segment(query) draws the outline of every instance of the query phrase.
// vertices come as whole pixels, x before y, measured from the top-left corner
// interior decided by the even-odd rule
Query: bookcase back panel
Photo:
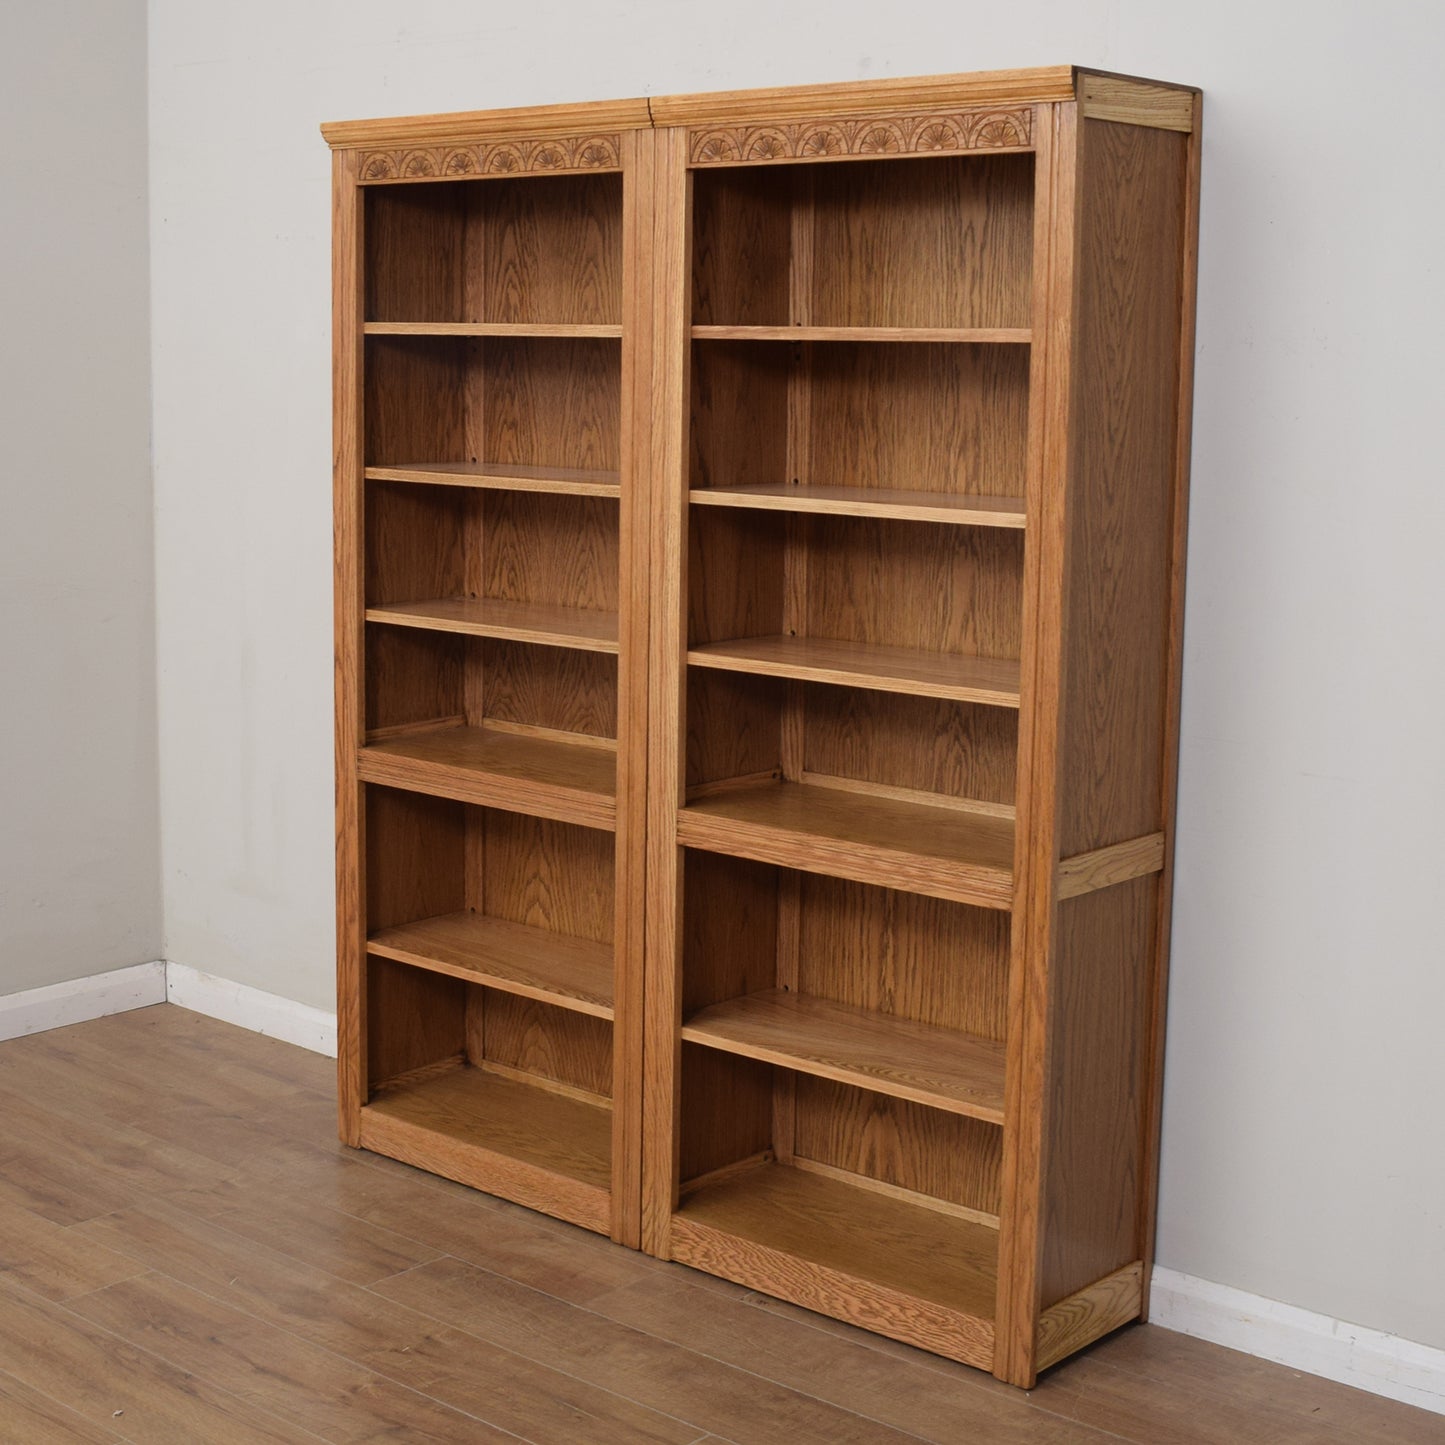
[[[789,479],[788,425],[789,392],[799,364],[787,345],[708,341],[693,346],[690,440],[690,486],[698,487],[776,484]]]
[[[811,683],[802,690],[803,768],[808,773],[1009,806],[1014,804],[1018,714],[1007,709]]]
[[[622,179],[618,174],[371,187],[366,194],[366,319],[401,322],[618,324],[622,308]]]
[[[368,623],[365,642],[365,726],[368,730],[393,728],[465,717],[465,681],[469,648],[463,637]]]
[[[996,1040],[1005,1038],[1009,918],[1005,913],[813,874],[800,874],[796,991],[877,1012],[952,1028]]]
[[[701,325],[777,325],[789,322],[790,258],[794,203],[794,169],[733,168],[693,175],[692,252],[692,321]]]
[[[702,171],[694,175],[693,244],[693,318],[694,324],[973,327],[1025,327],[1029,324],[1033,209],[1033,156],[1022,154],[999,156],[940,156]]]
[[[800,1074],[795,1077],[793,1152],[799,1157],[990,1214],[998,1214],[1002,1132],[998,1126],[821,1078]]]
[[[369,486],[365,510],[365,600],[369,607],[396,602],[476,596],[477,559],[480,554],[482,496],[457,488],[374,483]]]
[[[453,978],[374,957],[366,961],[368,1082],[373,1089],[403,1074],[465,1057],[467,1046],[466,1013],[467,984]]]
[[[1029,347],[1011,345],[822,342],[787,343],[707,339],[693,344],[690,479],[694,488],[790,483],[991,496],[1023,495],[1027,445]]]
[[[543,727],[607,739],[617,737],[617,659],[599,653],[486,639],[475,646],[480,653],[481,716],[468,718],[473,724],[485,719]]]
[[[511,465],[618,470],[620,451],[620,354],[617,340],[588,338],[371,336],[366,339],[365,458],[367,466],[402,466],[430,462],[489,462]]]
[[[679,1180],[683,1182],[756,1156],[772,1147],[774,1069],[769,1065],[685,1043],[681,1044],[681,1084],[679,1104]]]
[[[366,727],[370,732],[430,723],[502,724],[544,728],[612,742],[617,738],[617,660],[607,654],[477,637],[372,622],[366,627]]]
[[[814,342],[803,345],[797,384],[806,385],[809,426],[808,454],[796,470],[803,485],[851,486],[988,496],[1021,496],[1024,491],[1027,442],[1029,347],[1013,345],[969,345],[859,344]]]
[[[810,325],[1001,327],[1030,325],[1033,209],[1033,156],[1019,154],[993,157],[940,157],[813,166],[804,173],[803,203],[813,207]]]
[[[501,919],[601,942],[611,942],[614,928],[614,861],[611,835],[590,829],[501,810],[470,809],[469,814],[473,856],[479,859],[477,881],[470,906]]]
[[[549,603],[587,610],[616,611],[618,603],[618,509],[615,500],[513,492],[484,492],[480,532],[474,544],[479,552],[482,596],[521,602]]]
[[[1015,658],[1021,653],[1023,535],[1004,530],[842,517],[810,517],[805,523],[806,577],[805,635],[973,656]]]
[[[711,1004],[773,988],[777,983],[779,870],[766,864],[689,850],[683,866],[683,938],[681,988],[681,1011],[684,1018]]]
[[[687,640],[693,645],[739,637],[775,634],[783,630],[785,525],[772,515],[741,511],[695,509],[691,516],[687,578],[688,597]]]
[[[364,394],[364,459],[367,465],[405,464],[428,460],[467,461],[467,343],[451,338],[372,336],[365,339]]]
[[[365,847],[365,926],[369,932],[465,908],[466,810],[462,804],[421,794],[370,786],[366,790]]]
[[[687,681],[686,778],[688,788],[731,779],[744,779],[781,772],[782,734],[786,689],[778,680],[729,673],[692,670]]]
[[[619,349],[616,340],[537,338],[490,338],[470,344],[479,354],[467,373],[469,427],[474,447],[470,460],[485,459],[496,463],[615,470],[619,467],[621,418]]]
[[[609,1022],[494,989],[468,986],[467,1007],[468,1058],[473,1064],[489,1063],[605,1098],[613,1096],[612,1026]]]

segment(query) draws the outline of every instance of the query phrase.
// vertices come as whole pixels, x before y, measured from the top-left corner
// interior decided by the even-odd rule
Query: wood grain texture
[[[784,990],[768,990],[718,1002],[684,1018],[681,1033],[683,1040],[995,1123],[1002,1123],[1003,1045],[969,1035]]]
[[[560,1009],[545,1001],[491,988],[472,991],[482,993],[480,1040],[473,1034],[470,1062],[544,1086],[559,1085],[558,1092],[583,1096],[589,1101],[611,1100],[613,1084],[612,1023],[577,1011]]]
[[[1037,1366],[1043,1370],[1138,1316],[1140,1312],[1143,1264],[1135,1262],[1099,1280],[1043,1311],[1038,1325]]]
[[[987,1366],[991,1360],[995,1235],[990,1230],[810,1173],[773,1165],[734,1176],[685,1198],[673,1226],[674,1257],[749,1286],[970,1363]]]
[[[478,859],[475,898],[490,916],[610,946],[614,939],[615,860],[611,837],[604,832],[510,811],[469,809],[469,822],[476,834]]]
[[[789,326],[696,325],[691,329],[694,340],[774,342],[875,342],[901,344],[951,344],[960,345],[1027,344],[1031,338],[1027,328],[944,327],[795,325]]]
[[[879,798],[864,799],[800,783],[780,785],[717,795],[696,801],[678,814],[677,837],[686,845],[868,883],[906,887],[912,891],[1005,910],[1011,905],[1013,826],[1010,821]]]
[[[344,1142],[357,1144],[360,1108],[366,1096],[364,953],[364,898],[362,790],[356,776],[355,757],[365,738],[364,623],[363,416],[362,321],[364,304],[362,211],[354,156],[338,153],[332,163],[333,497],[334,727],[338,1130]]]
[[[613,1033],[613,1240],[633,1248],[641,1246],[644,1060],[646,865],[650,595],[653,318],[654,137],[634,131],[624,137],[623,249],[622,254],[624,340],[621,359],[619,459],[624,484],[619,513],[618,582],[619,609],[617,826],[615,863],[614,968],[618,1011]]]
[[[1022,534],[991,529],[935,527],[919,523],[865,520],[846,517],[816,517],[808,520],[808,602],[803,631],[805,636],[996,659],[1019,657],[1022,641],[1020,603],[1023,556]]]
[[[462,910],[376,931],[367,940],[368,953],[516,994],[604,1019],[613,1018],[612,950],[605,945]]]
[[[927,1023],[997,1041],[1004,1039],[1008,926],[1008,915],[888,888],[877,888],[819,875],[799,875],[797,963],[792,985],[800,992],[858,1008]]]
[[[454,978],[410,968],[385,959],[368,958],[366,972],[367,989],[369,1090],[374,1094],[377,1087],[399,1076],[463,1058],[467,1047],[466,1013],[467,992],[464,985]]]
[[[530,491],[568,495],[617,497],[621,494],[617,473],[595,468],[531,467],[518,464],[502,466],[486,461],[446,463],[435,462],[385,467],[368,467],[365,474],[368,480],[391,481],[488,489]]]
[[[454,727],[411,734],[365,746],[358,755],[358,776],[367,781],[488,806],[518,808],[542,817],[608,830],[615,825],[615,758],[603,750],[557,741],[517,736],[475,727]]]
[[[467,645],[465,661],[474,686],[468,723],[498,730],[546,729],[563,736],[558,740],[616,748],[619,727],[618,664],[612,654],[596,650],[534,646],[528,643],[498,639]],[[582,613],[589,621],[607,614]]]
[[[742,486],[719,486],[693,489],[689,494],[690,504],[806,514],[826,514],[975,526],[1024,527],[1024,514],[1022,498],[957,495],[947,493],[847,486],[800,485],[789,483],[765,483]]]
[[[1042,1219],[1041,1304],[1046,1308],[1139,1257],[1138,1180],[1140,1173],[1149,969],[1157,902],[1157,878],[1146,877],[1063,902],[1059,907],[1052,985],[1055,995],[1051,1033]]]
[[[369,322],[363,328],[365,335],[394,337],[521,338],[619,339],[622,333],[621,326],[615,323],[509,322],[415,322]]]
[[[1157,1220],[1159,1147],[1162,1114],[1164,1035],[1168,984],[1179,749],[1189,485],[1191,452],[1202,135],[1202,97],[1196,93],[1185,184],[1179,342],[1179,395],[1174,460],[1170,550],[1169,649],[1165,672],[1166,690],[1160,811],[1165,842],[1156,927],[1155,958],[1151,991],[1142,1158],[1140,1217],[1142,1276],[1140,1317],[1147,1319]]]
[[[482,524],[485,540],[480,568],[483,595],[519,602],[567,607],[608,613],[615,619],[619,602],[618,552],[619,519],[616,505],[602,499],[512,492],[483,493]]]
[[[1160,829],[1173,479],[1179,400],[1179,341],[1186,142],[1177,133],[1099,121],[1084,122],[1080,177],[1088,198],[1080,211],[1080,276],[1077,348],[1079,422],[1073,442],[1069,546],[1073,557],[1091,559],[1071,568],[1065,602],[1068,658],[1064,682],[1060,847],[1065,857]]]
[[[1057,877],[1057,898],[1061,901],[1162,870],[1164,858],[1164,836],[1162,831],[1064,859],[1059,865]]]
[[[889,694],[878,691],[809,684],[806,689],[806,727],[802,763],[806,774],[880,785],[880,790],[900,789],[926,803],[968,801],[1011,807],[1015,796],[1016,716],[1011,710],[939,698]]]
[[[680,1025],[681,915],[682,862],[676,828],[677,810],[685,794],[685,651],[689,638],[687,617],[689,553],[685,498],[690,466],[689,398],[693,396],[688,331],[691,288],[691,187],[686,167],[685,138],[676,130],[655,136],[654,167],[652,410],[654,416],[649,461],[649,563],[652,579],[649,645],[646,877],[643,1207],[642,1247],[660,1258],[671,1257],[671,1223],[679,1182],[682,1071]]]
[[[546,603],[518,602],[494,598],[464,599],[446,598],[367,607],[365,620],[382,624],[513,640],[554,647],[567,647],[614,654],[618,647],[616,614]]]
[[[1024,341],[1029,337],[1032,230],[1032,156],[1001,156],[894,161],[885,167],[867,163],[821,167],[813,178],[813,259],[810,324],[821,328],[920,329],[930,333],[957,329],[961,341],[974,329],[977,341]],[[918,340],[951,338],[920,335]]]
[[[995,1227],[1000,1204],[999,1181],[1001,1133],[996,1124],[831,1080],[798,1073],[794,1095],[795,1162],[813,1162],[842,1173],[861,1187],[869,1187],[869,1181],[907,1192],[919,1208],[942,1203],[987,1216],[990,1227]]]
[[[363,1146],[476,1187],[501,1193],[520,1203],[602,1233],[609,1230],[610,1110],[477,1068],[460,1066],[397,1082],[375,1096],[362,1115]]]
[[[917,696],[986,703],[1003,707],[1018,707],[1018,664],[1008,659],[956,657],[916,649],[894,648],[822,638],[786,635],[739,638],[688,649],[687,662],[692,666],[827,683]]]
[[[1083,118],[1184,132],[1195,130],[1197,92],[1189,89],[1107,74],[1080,71],[1077,89],[1080,113]]]
[[[1002,1165],[995,1376],[1026,1389],[1036,1379],[1035,1352],[1039,1295],[1046,1060],[1055,873],[1059,854],[1056,837],[1063,593],[1066,550],[1064,498],[1060,480],[1068,475],[1072,345],[1076,259],[1077,108],[1059,104],[1037,130],[1033,311],[1037,336],[1031,354],[1027,484],[1028,534],[1024,561],[1017,819],[1014,867],[1015,891],[1010,930],[1005,1122]]]

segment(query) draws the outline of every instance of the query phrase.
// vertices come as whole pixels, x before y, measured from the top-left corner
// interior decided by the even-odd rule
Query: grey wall
[[[65,0],[61,3],[7,6],[0,59],[0,482],[0,995],[156,959],[161,948],[157,779],[150,423],[147,204],[146,10],[143,0]]]
[[[161,718],[167,957],[320,1006],[332,1001],[331,885],[328,158],[315,126],[326,119],[1069,61],[1196,83],[1207,89],[1197,402],[1175,948],[1159,1262],[1197,1276],[1444,1347],[1445,1159],[1437,1110],[1445,1092],[1445,970],[1437,903],[1442,865],[1445,503],[1438,436],[1442,287],[1437,78],[1445,9],[1386,0],[1367,6],[1230,0],[1186,11],[1151,0],[1027,0],[987,6],[928,0],[892,9],[862,0],[737,0],[723,8],[645,0],[536,0],[523,7],[440,0],[212,5],[152,0],[150,64]]]

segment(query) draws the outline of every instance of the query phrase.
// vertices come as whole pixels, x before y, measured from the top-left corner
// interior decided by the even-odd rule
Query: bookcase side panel
[[[1172,587],[1177,499],[1176,472],[1190,136],[1178,131],[1089,119],[1082,121],[1079,157],[1079,240],[1062,645],[1057,856],[1061,861],[1160,838],[1166,819],[1171,678]],[[1150,1025],[1159,955],[1157,874],[1164,850],[1155,846],[1134,877],[1115,882],[1106,869],[1060,892],[1051,957],[1039,1303],[1046,1309],[1139,1260],[1146,1252],[1140,1181],[1156,1167],[1154,1139],[1146,1137]]]

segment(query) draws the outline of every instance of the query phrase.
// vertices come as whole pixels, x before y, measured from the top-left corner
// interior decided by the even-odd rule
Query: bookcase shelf
[[[614,470],[555,467],[534,467],[470,461],[445,463],[416,462],[384,467],[366,467],[366,480],[405,482],[436,486],[452,486],[491,490],[509,490],[579,496],[620,497],[619,474]]]
[[[612,952],[608,945],[469,911],[460,911],[379,930],[367,938],[368,953],[608,1020],[614,1018]]]
[[[616,758],[610,751],[578,743],[510,734],[480,727],[456,726],[423,729],[365,746],[359,755],[358,772],[360,780],[487,805],[510,806],[544,817],[599,828],[611,828],[615,824]]]
[[[387,604],[366,609],[365,620],[382,624],[520,641],[541,645],[615,654],[618,649],[617,614],[531,602],[515,602],[492,598],[441,599]]]
[[[1004,1048],[998,1042],[775,988],[714,1004],[684,1019],[680,1033],[683,1040],[991,1122],[1004,1122]]]
[[[806,783],[784,782],[718,793],[690,803],[677,817],[677,837],[684,845],[880,885],[909,887],[913,891],[988,907],[1007,908],[1012,904],[1013,823],[1011,819]]]
[[[763,326],[695,325],[690,332],[694,340],[741,340],[800,342],[814,341],[833,342],[951,343],[970,344],[1027,344],[1032,340],[1029,328],[981,327],[836,326],[799,325],[790,326]]]
[[[1186,87],[1055,69],[345,124],[334,128],[339,1085],[341,1138],[816,1311],[1031,1385],[1042,1370],[1149,1309],[1166,993],[1194,294],[1199,96]]]
[[[697,646],[688,651],[686,661],[693,666],[809,681],[841,684],[884,691],[1018,708],[1020,699],[1019,663],[1015,660],[961,656],[823,638],[782,635],[734,639]]]
[[[739,487],[720,486],[691,489],[688,501],[693,505],[929,522],[962,525],[1016,528],[1025,527],[1025,506],[1023,497],[995,497],[871,487],[800,485],[762,483]]]

